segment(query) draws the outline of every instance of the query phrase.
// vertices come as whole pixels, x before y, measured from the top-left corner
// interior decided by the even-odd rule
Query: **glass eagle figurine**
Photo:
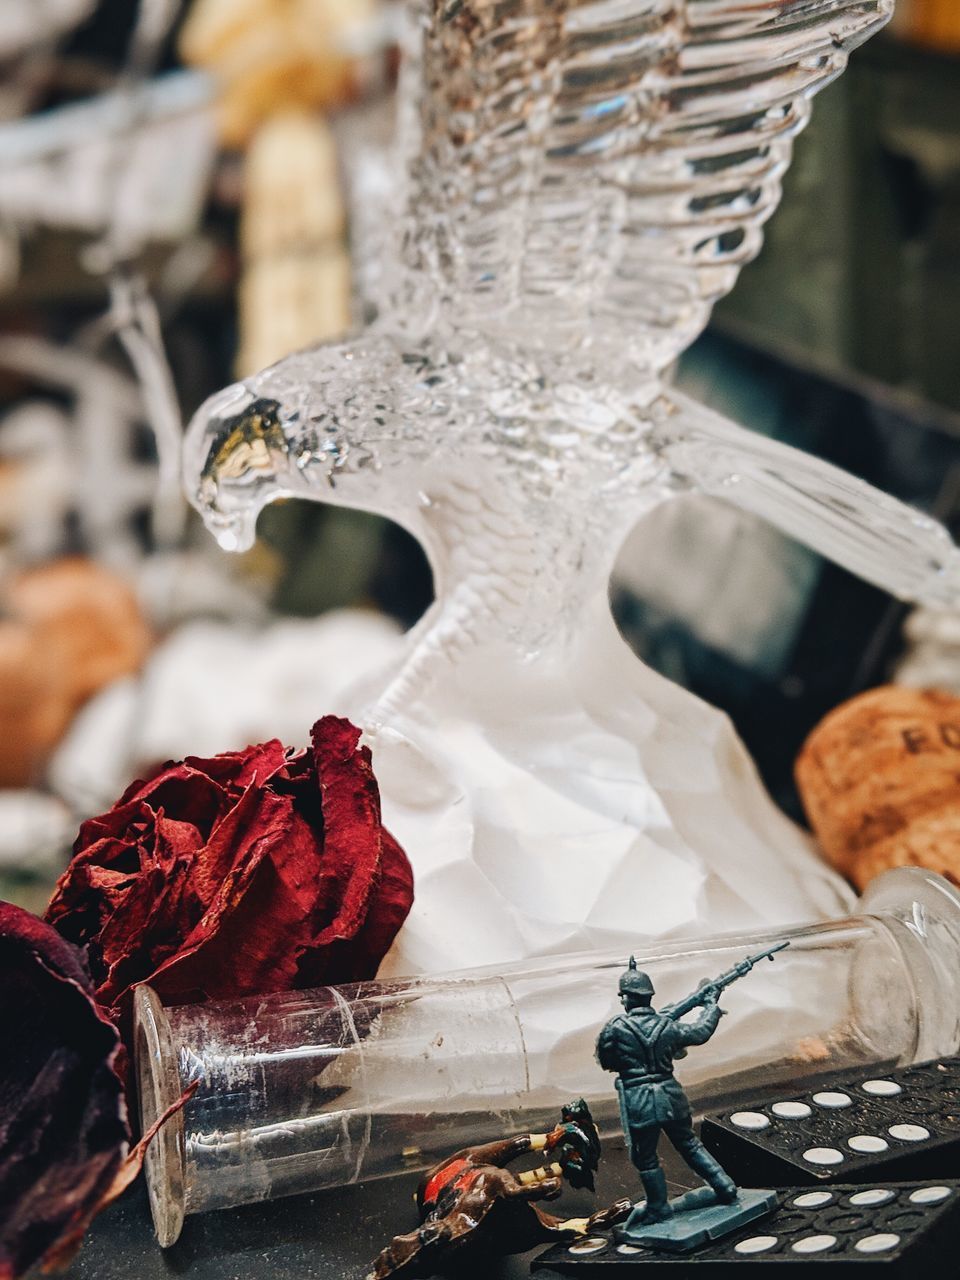
[[[620,638],[608,607],[608,583],[617,550],[642,516],[674,496],[698,490],[745,509],[898,596],[934,605],[956,602],[960,557],[941,526],[834,467],[736,425],[672,389],[667,372],[758,250],[813,94],[843,71],[849,52],[889,18],[893,0],[407,0],[396,153],[396,211],[384,211],[376,322],[353,339],[300,352],[212,397],[193,419],[184,448],[188,494],[225,549],[249,547],[260,508],[277,498],[303,497],[380,513],[410,530],[424,546],[434,573],[436,602],[407,637],[392,666],[339,709],[362,723],[375,756],[387,821],[413,859],[418,899],[383,972],[431,972],[586,947],[808,919],[848,907],[849,891],[770,801],[726,717],[639,663]]]

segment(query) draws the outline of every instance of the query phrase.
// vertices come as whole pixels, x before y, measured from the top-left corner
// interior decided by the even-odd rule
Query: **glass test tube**
[[[145,1167],[158,1240],[166,1247],[178,1238],[186,1214],[371,1179],[426,1166],[465,1145],[514,1132],[544,1132],[556,1124],[561,1104],[582,1095],[589,1101],[602,1132],[619,1128],[612,1080],[594,1061],[594,1044],[599,1027],[617,1010],[617,978],[627,958],[619,952],[543,958],[505,968],[286,993],[229,1002],[165,1009],[147,986],[137,989],[134,1033],[144,1129],[198,1079],[198,1090],[150,1146]],[[671,1003],[755,951],[787,938],[792,945],[728,990],[722,1002],[728,1013],[715,1036],[681,1064],[678,1075],[700,1109],[750,1097],[793,1080],[806,1082],[860,1066],[887,1068],[954,1052],[960,1042],[960,893],[942,878],[917,869],[899,869],[873,882],[852,917],[748,935],[729,935],[637,950],[638,962],[654,979],[657,1003]]]

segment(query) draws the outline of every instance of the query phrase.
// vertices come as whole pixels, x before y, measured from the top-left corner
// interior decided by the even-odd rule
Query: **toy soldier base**
[[[777,1193],[772,1190],[739,1189],[735,1201],[727,1204],[718,1203],[715,1192],[708,1186],[688,1192],[669,1201],[670,1216],[661,1222],[650,1222],[646,1217],[646,1201],[641,1201],[624,1224],[613,1231],[614,1238],[619,1244],[676,1253],[691,1252],[732,1233],[755,1220],[769,1216],[777,1206]]]
[[[673,1071],[674,1060],[685,1056],[688,1047],[706,1043],[715,1032],[722,1016],[718,1001],[722,992],[764,958],[772,959],[786,942],[742,961],[717,979],[705,981],[691,996],[659,1011],[653,1006],[654,987],[648,975],[638,970],[634,957],[618,983],[623,1012],[610,1020],[601,1031],[597,1043],[597,1059],[602,1068],[616,1073],[622,1124],[632,1162],[638,1171],[646,1196],[614,1235],[620,1245],[687,1253],[733,1232],[773,1211],[778,1200],[774,1191],[739,1190],[735,1182],[694,1133],[690,1104]],[[657,1150],[660,1135],[665,1134],[685,1163],[709,1184],[669,1201]],[[682,1019],[699,1006],[701,1012],[695,1020],[686,1022]]]

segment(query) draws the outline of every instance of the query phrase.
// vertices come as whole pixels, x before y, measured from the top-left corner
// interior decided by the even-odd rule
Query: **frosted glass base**
[[[637,662],[607,619],[584,628],[578,653],[563,662],[544,653],[528,665],[511,659],[508,651],[472,651],[439,673],[411,706],[364,713],[388,824],[405,847],[414,867],[417,900],[380,974],[434,973],[601,946],[631,948],[640,941],[787,924],[845,913],[855,899],[849,887],[821,860],[809,841],[771,802],[727,717]]]

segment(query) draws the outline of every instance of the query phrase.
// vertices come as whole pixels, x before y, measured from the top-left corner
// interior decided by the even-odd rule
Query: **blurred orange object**
[[[950,52],[960,52],[960,0],[905,0],[898,8],[896,29],[903,38],[924,46]]]
[[[73,556],[20,572],[7,582],[2,604],[8,617],[0,626],[0,786],[23,786],[35,782],[47,758],[58,743],[76,711],[93,694],[113,680],[137,672],[150,650],[153,638],[132,590],[122,577],[90,560]]]
[[[245,266],[239,290],[241,342],[237,360],[237,374],[243,377],[271,364],[283,356],[312,343],[340,337],[351,325],[351,266],[345,243],[345,212],[340,190],[334,139],[322,117],[301,112],[281,112],[261,125],[246,154],[241,246]]]
[[[25,787],[36,782],[47,758],[60,740],[70,721],[73,709],[68,698],[62,673],[50,663],[45,647],[37,643],[31,627],[19,621],[2,621],[0,625],[0,786]]]
[[[226,146],[244,147],[262,121],[279,110],[294,107],[326,108],[355,96],[361,87],[359,59],[351,52],[352,35],[371,23],[378,9],[377,0],[195,0],[181,34],[180,51],[185,62],[209,70],[221,87],[219,119],[221,138]]]
[[[940,691],[884,686],[857,696],[832,711],[812,730],[796,762],[796,778],[806,813],[828,860],[861,890],[875,877],[893,867],[911,865],[926,867],[960,884],[960,698]]]

